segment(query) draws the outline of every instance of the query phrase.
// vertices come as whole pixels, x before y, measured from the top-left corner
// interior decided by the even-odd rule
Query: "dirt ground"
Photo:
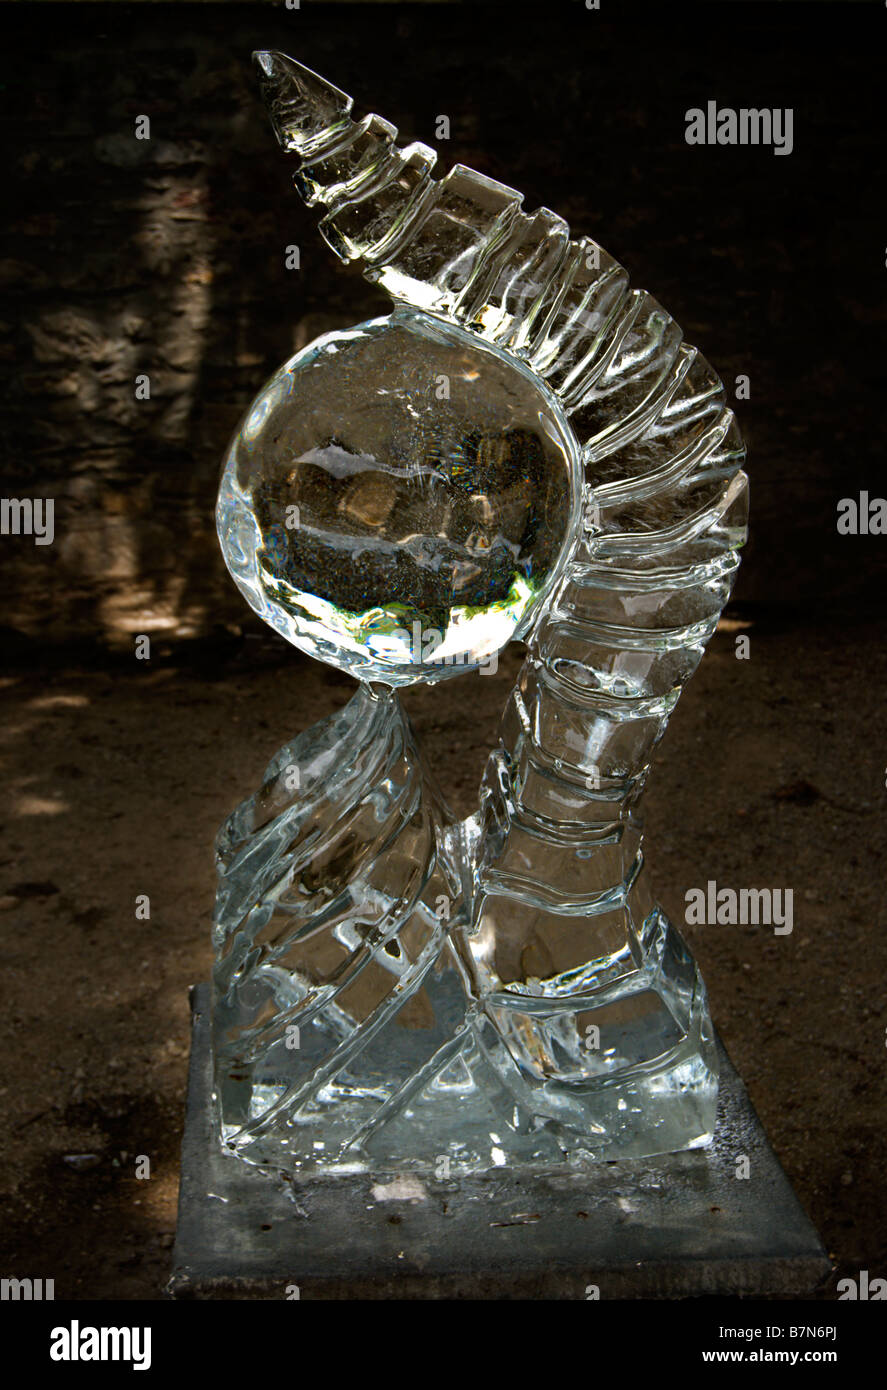
[[[214,834],[230,808],[257,787],[265,763],[281,743],[350,697],[352,682],[290,651],[277,638],[252,635],[105,664],[85,659],[43,671],[23,665],[0,681],[3,774],[8,790],[0,865],[0,936],[5,1002],[0,1021],[6,1066],[1,1088],[2,1274],[55,1277],[56,1297],[157,1299],[168,1276],[174,1231],[189,1033],[188,986],[209,976]],[[650,780],[647,809],[649,855],[660,900],[677,922],[683,922],[686,889],[707,884],[792,888],[795,930],[781,937],[764,927],[698,927],[685,929],[708,982],[714,1018],[792,1182],[842,1274],[887,1274],[887,1214],[881,1199],[885,1122],[885,917],[883,903],[885,767],[881,712],[887,660],[885,629],[749,608],[728,616],[677,710]],[[469,811],[500,711],[522,655],[507,653],[495,677],[466,677],[407,695],[406,704],[455,809]],[[751,638],[748,661],[734,655],[739,632]],[[150,896],[150,921],[136,918],[136,898]],[[150,1178],[135,1176],[140,1155],[150,1158]]]

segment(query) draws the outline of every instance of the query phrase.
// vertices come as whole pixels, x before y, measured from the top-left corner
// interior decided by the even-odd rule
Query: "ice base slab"
[[[589,1286],[597,1286],[601,1298],[675,1297],[723,1294],[804,1296],[829,1274],[830,1265],[820,1241],[779,1165],[740,1079],[718,1041],[721,1082],[715,1138],[711,1147],[652,1159],[593,1163],[580,1168],[507,1168],[460,1179],[359,1173],[280,1182],[221,1152],[212,1123],[209,988],[192,990],[193,1034],[176,1241],[169,1292],[174,1298],[587,1298]],[[749,1178],[736,1177],[742,1155],[748,1158]]]

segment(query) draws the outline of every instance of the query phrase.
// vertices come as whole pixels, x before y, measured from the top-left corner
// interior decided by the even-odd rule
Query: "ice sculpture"
[[[745,533],[746,493],[742,444],[720,380],[670,317],[591,239],[571,240],[566,222],[547,209],[523,213],[519,193],[459,164],[437,181],[431,149],[397,145],[397,131],[378,115],[352,116],[352,99],[288,56],[256,54],[277,138],[297,162],[296,183],[332,250],[390,293],[392,315],[316,341],[278,370],[249,409],[227,455],[218,503],[219,538],[230,571],[252,607],[292,643],[360,679],[351,703],[279,750],[258,793],[232,815],[219,835],[213,1017],[216,1101],[222,1145],[244,1160],[293,1175],[352,1170],[458,1172],[648,1155],[703,1145],[711,1139],[718,1087],[705,988],[687,948],[650,893],[637,808],[654,749],[726,603]],[[483,779],[477,813],[458,824],[448,812],[396,696],[399,685],[457,677],[518,636],[528,652]]]

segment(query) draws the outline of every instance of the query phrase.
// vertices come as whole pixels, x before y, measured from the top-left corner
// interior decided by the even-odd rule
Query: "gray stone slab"
[[[708,1150],[626,1162],[606,1162],[578,1171],[501,1170],[469,1179],[381,1178],[364,1175],[316,1178],[297,1183],[279,1182],[220,1152],[211,1127],[211,1072],[208,986],[192,989],[193,1036],[176,1239],[169,1293],[176,1298],[288,1298],[382,1298],[587,1298],[589,1285],[598,1286],[601,1299],[731,1294],[801,1296],[810,1294],[831,1270],[826,1254],[772,1150],[743,1084],[721,1046],[721,1092],[715,1141]],[[749,1157],[750,1178],[737,1178],[737,1158]]]

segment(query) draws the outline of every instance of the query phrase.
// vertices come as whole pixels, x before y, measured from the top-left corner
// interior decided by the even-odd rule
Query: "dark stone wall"
[[[449,114],[452,139],[440,142],[439,173],[458,159],[523,190],[528,208],[545,203],[600,241],[668,308],[729,384],[747,372],[752,399],[736,407],[751,451],[752,539],[736,596],[808,607],[869,603],[883,578],[887,537],[837,537],[836,502],[860,489],[885,493],[879,418],[883,390],[884,260],[880,13],[862,7],[674,6],[587,11],[584,6],[306,5],[294,12],[277,5],[22,5],[5,7],[1,105],[6,213],[0,250],[0,368],[2,372],[2,496],[54,498],[55,541],[39,548],[28,537],[0,536],[0,594],[7,637],[130,645],[133,632],[204,637],[250,620],[218,554],[212,516],[220,457],[244,407],[273,368],[317,333],[385,311],[386,299],[334,261],[297,197],[261,107],[249,59],[252,47],[283,47],[399,126],[402,136],[434,143],[435,118]],[[711,98],[723,106],[794,107],[794,152],[787,158],[761,148],[693,148],[684,143],[684,111]],[[283,248],[292,241],[301,247],[301,271],[286,271]],[[151,140],[134,139],[135,118],[150,116]],[[136,400],[134,380],[150,375],[151,400]]]

